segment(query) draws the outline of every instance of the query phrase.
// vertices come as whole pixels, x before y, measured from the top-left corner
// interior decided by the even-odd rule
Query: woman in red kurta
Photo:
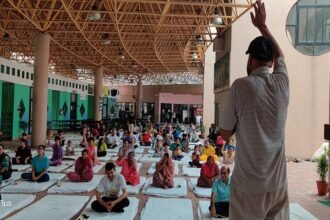
[[[96,147],[94,145],[94,138],[90,137],[92,138],[89,138],[87,150],[88,151],[88,155],[87,155],[93,162],[93,166],[97,165],[98,164],[99,164],[96,153]]]
[[[92,180],[93,176],[93,164],[91,159],[87,156],[88,152],[85,148],[82,152],[82,156],[77,159],[75,165],[75,172],[69,172],[67,175],[70,181],[75,182],[88,182]]]
[[[116,163],[117,165],[122,167],[121,173],[124,177],[127,183],[128,184],[134,186],[140,183],[140,177],[137,168],[137,163],[135,157],[134,152],[129,152],[129,153],[126,159],[124,158],[126,157],[119,157],[116,161]]]
[[[209,155],[207,159],[207,162],[202,165],[201,169],[201,173],[199,178],[198,179],[197,186],[202,187],[208,187],[206,188],[212,187],[212,184],[214,177],[218,176],[220,173],[219,167],[218,166],[215,162],[214,157],[211,155]]]

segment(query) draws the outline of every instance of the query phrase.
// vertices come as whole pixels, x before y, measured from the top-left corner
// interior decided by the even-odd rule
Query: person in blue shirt
[[[233,139],[229,139],[229,140],[228,144],[225,145],[225,149],[227,152],[232,145],[234,151],[236,151],[236,145],[235,147]]]
[[[43,145],[39,145],[37,149],[37,151],[38,155],[32,158],[31,165],[32,169],[31,173],[23,173],[21,176],[22,179],[30,181],[42,182],[46,182],[49,181],[49,176],[47,172],[47,171],[49,167],[49,160],[44,154],[44,150],[45,146]]]
[[[214,217],[228,217],[229,215],[229,205],[230,199],[231,183],[231,179],[229,176],[230,171],[229,167],[223,166],[222,166],[220,171],[221,177],[214,180],[212,186],[211,200],[211,204],[209,208],[211,216]]]

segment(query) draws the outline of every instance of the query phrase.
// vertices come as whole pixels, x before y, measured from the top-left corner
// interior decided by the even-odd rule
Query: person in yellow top
[[[218,156],[216,155],[215,148],[211,145],[210,145],[208,140],[206,140],[205,139],[204,144],[203,152],[200,159],[202,161],[206,161],[208,157],[208,156],[212,155],[214,158],[215,162],[219,161],[218,160]]]

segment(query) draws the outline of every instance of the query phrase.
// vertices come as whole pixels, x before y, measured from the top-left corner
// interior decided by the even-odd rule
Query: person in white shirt
[[[111,162],[110,162],[105,165],[106,174],[107,175],[103,176],[98,185],[96,191],[96,200],[92,202],[91,207],[94,211],[99,212],[113,212],[120,213],[124,212],[124,208],[129,206],[130,203],[127,197],[128,193],[127,192],[127,186],[123,175],[116,173],[115,169],[115,165]],[[122,194],[119,193],[122,192]]]

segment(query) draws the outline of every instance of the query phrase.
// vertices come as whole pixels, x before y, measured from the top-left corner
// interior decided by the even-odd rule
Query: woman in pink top
[[[121,173],[124,177],[127,183],[128,184],[134,186],[140,183],[140,177],[137,168],[137,163],[135,157],[134,152],[129,152],[129,153],[126,160],[125,157],[119,157],[116,161],[116,163],[117,165],[122,167]]]
[[[94,145],[94,138],[92,137],[90,138],[89,138],[87,150],[88,152],[87,156],[92,160],[93,164],[94,167],[96,165],[99,164],[96,153],[96,147]]]
[[[73,182],[88,182],[92,180],[93,176],[93,165],[92,160],[87,156],[88,154],[88,152],[85,148],[82,152],[82,156],[77,159],[75,165],[75,172],[69,172],[67,175],[68,179]]]

